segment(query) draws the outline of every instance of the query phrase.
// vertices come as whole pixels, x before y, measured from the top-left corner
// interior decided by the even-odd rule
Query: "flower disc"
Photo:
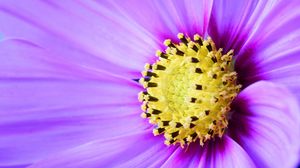
[[[206,141],[217,136],[221,137],[228,125],[228,114],[230,110],[230,105],[242,86],[237,84],[237,74],[232,67],[232,58],[233,52],[232,50],[223,56],[222,49],[216,50],[215,45],[211,39],[203,40],[199,35],[195,35],[193,41],[181,33],[177,35],[181,42],[178,44],[172,43],[171,40],[165,40],[164,44],[168,47],[164,52],[158,51],[156,55],[160,58],[153,64],[146,64],[145,69],[142,73],[143,77],[139,81],[145,89],[139,95],[139,100],[143,102],[142,106],[143,112],[142,117],[149,118],[149,122],[155,125],[155,129],[153,131],[154,135],[164,134],[166,139],[165,144],[169,145],[179,143],[183,146],[199,139],[202,146]]]

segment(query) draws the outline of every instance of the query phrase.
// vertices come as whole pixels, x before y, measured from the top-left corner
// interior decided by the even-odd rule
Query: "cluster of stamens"
[[[232,62],[233,50],[223,55],[221,49],[217,50],[211,38],[204,40],[198,35],[194,35],[194,41],[180,33],[177,35],[181,42],[177,44],[168,39],[164,43],[167,47],[165,52],[157,51],[158,60],[152,64],[146,64],[142,73],[143,77],[139,81],[143,86],[145,90],[139,93],[139,99],[142,103],[142,117],[149,119],[149,122],[155,126],[153,131],[154,135],[164,134],[165,139],[165,144],[169,145],[178,143],[183,147],[199,139],[200,145],[202,145],[208,140],[217,136],[221,137],[227,127],[231,101],[235,98],[241,87],[237,82],[237,73],[233,71]]]

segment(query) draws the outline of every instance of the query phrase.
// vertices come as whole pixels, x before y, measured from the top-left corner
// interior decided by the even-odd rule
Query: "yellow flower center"
[[[169,145],[178,143],[183,147],[199,139],[200,145],[203,145],[208,140],[217,136],[221,137],[227,127],[231,101],[235,98],[241,87],[237,82],[237,73],[233,71],[232,60],[233,50],[224,55],[222,53],[222,49],[217,50],[211,38],[204,40],[199,35],[195,35],[193,40],[179,32],[178,37],[181,42],[178,44],[173,43],[168,38],[164,43],[167,47],[165,52],[157,51],[158,60],[153,64],[146,64],[145,69],[142,73],[143,77],[138,81],[144,86],[145,90],[139,93],[139,100],[143,103],[141,107],[143,111],[142,117],[149,118],[149,123],[156,125],[153,131],[154,135],[164,134],[165,139],[165,144]]]

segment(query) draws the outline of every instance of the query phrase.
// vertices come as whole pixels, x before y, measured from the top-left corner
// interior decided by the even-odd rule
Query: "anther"
[[[198,52],[199,49],[198,48],[196,45],[193,45],[192,49],[196,52]]]
[[[148,118],[151,117],[151,114],[145,112],[143,113],[142,114],[143,119],[144,118]]]
[[[214,56],[212,56],[211,59],[215,64],[217,62],[217,58]]]
[[[143,85],[145,82],[149,82],[150,80],[150,78],[140,78],[139,81],[139,83]]]
[[[178,136],[179,135],[179,131],[177,131],[172,133],[171,134],[172,138],[174,138]]]
[[[149,112],[155,115],[158,114],[162,113],[162,111],[154,109],[151,109]]]
[[[170,144],[172,144],[176,141],[172,139],[172,140],[169,141]]]
[[[191,121],[197,121],[199,118],[195,116],[192,116],[191,119]]]
[[[197,98],[196,100],[196,98],[191,98],[190,102],[192,103],[196,103]]]
[[[200,73],[200,74],[204,72],[200,69],[202,68],[196,68],[195,71],[196,73]]]
[[[160,99],[155,98],[157,97],[150,96],[146,96],[146,100],[148,101],[152,101],[155,102],[159,100]]]
[[[196,126],[195,124],[191,123],[190,124],[189,128],[192,128]]]
[[[216,119],[215,121],[214,119],[213,124],[216,125],[217,123]]]
[[[141,104],[141,108],[144,112],[145,111],[148,109],[148,106],[146,102],[144,101],[142,105]]]
[[[175,127],[178,128],[182,127],[183,125],[181,123],[177,122]]]
[[[157,87],[158,86],[157,83],[152,82],[148,82],[147,85],[147,87]]]
[[[196,90],[202,90],[202,85],[200,85],[196,84]]]
[[[208,49],[209,53],[210,52],[212,51],[212,47],[210,43],[205,47]]]
[[[197,137],[197,133],[195,132],[192,134],[191,135],[192,139],[195,139]]]
[[[193,57],[191,59],[192,64],[193,63],[198,63],[199,61],[197,58]]]
[[[147,95],[147,92],[143,91],[141,92],[139,92],[138,97],[138,98],[141,103],[144,99],[145,101],[144,96]]]
[[[183,43],[186,45],[188,44],[188,40],[186,38],[183,33],[179,33],[177,36],[181,41]]]
[[[170,39],[168,39],[164,41],[164,45],[168,46],[166,47],[176,48],[174,44],[172,43]]]
[[[152,69],[152,65],[151,65],[148,63],[146,63],[144,67],[147,72],[149,70]]]
[[[210,111],[211,110],[205,110],[205,115],[209,115]]]
[[[211,128],[208,132],[209,135],[213,135],[213,131],[214,132]]]
[[[168,126],[170,121],[162,121],[163,125],[164,126]]]
[[[166,55],[165,53],[158,50],[156,53],[156,56],[166,59],[168,59],[167,53]]]
[[[165,128],[157,128],[158,135],[159,134],[160,134],[165,131]]]
[[[203,44],[203,42],[200,36],[199,35],[195,35],[194,38],[195,43],[196,41],[201,47]]]
[[[157,74],[149,71],[143,71],[142,74],[144,76],[153,77],[151,76],[158,77]]]
[[[167,68],[165,66],[157,64],[155,64],[154,67],[156,70],[165,70]]]
[[[183,56],[184,54],[185,53],[177,49],[176,51],[176,55]]]

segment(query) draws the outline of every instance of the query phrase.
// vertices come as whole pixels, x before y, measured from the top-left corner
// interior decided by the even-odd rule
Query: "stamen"
[[[197,58],[193,57],[191,59],[192,64],[193,63],[198,63],[199,61]]]
[[[237,82],[237,74],[232,68],[232,63],[233,49],[223,55],[221,49],[217,49],[211,38],[205,40],[199,35],[194,35],[193,40],[179,32],[178,37],[181,42],[177,44],[168,39],[163,42],[167,47],[165,51],[157,51],[156,54],[159,58],[154,64],[146,64],[142,73],[143,77],[137,81],[146,89],[138,94],[139,101],[143,102],[141,108],[144,112],[140,115],[144,118],[148,118],[150,123],[156,126],[152,133],[155,135],[164,134],[166,145],[179,144],[183,147],[199,139],[200,145],[204,145],[205,142],[216,137],[222,137],[227,128],[230,105],[232,101],[238,93],[241,87]]]
[[[202,69],[200,68],[196,68],[195,71],[197,73],[201,73],[199,74],[203,73]]]
[[[183,33],[180,33],[179,32],[178,37],[181,41],[182,42],[186,45],[188,44],[188,40],[187,39],[184,35]]]

